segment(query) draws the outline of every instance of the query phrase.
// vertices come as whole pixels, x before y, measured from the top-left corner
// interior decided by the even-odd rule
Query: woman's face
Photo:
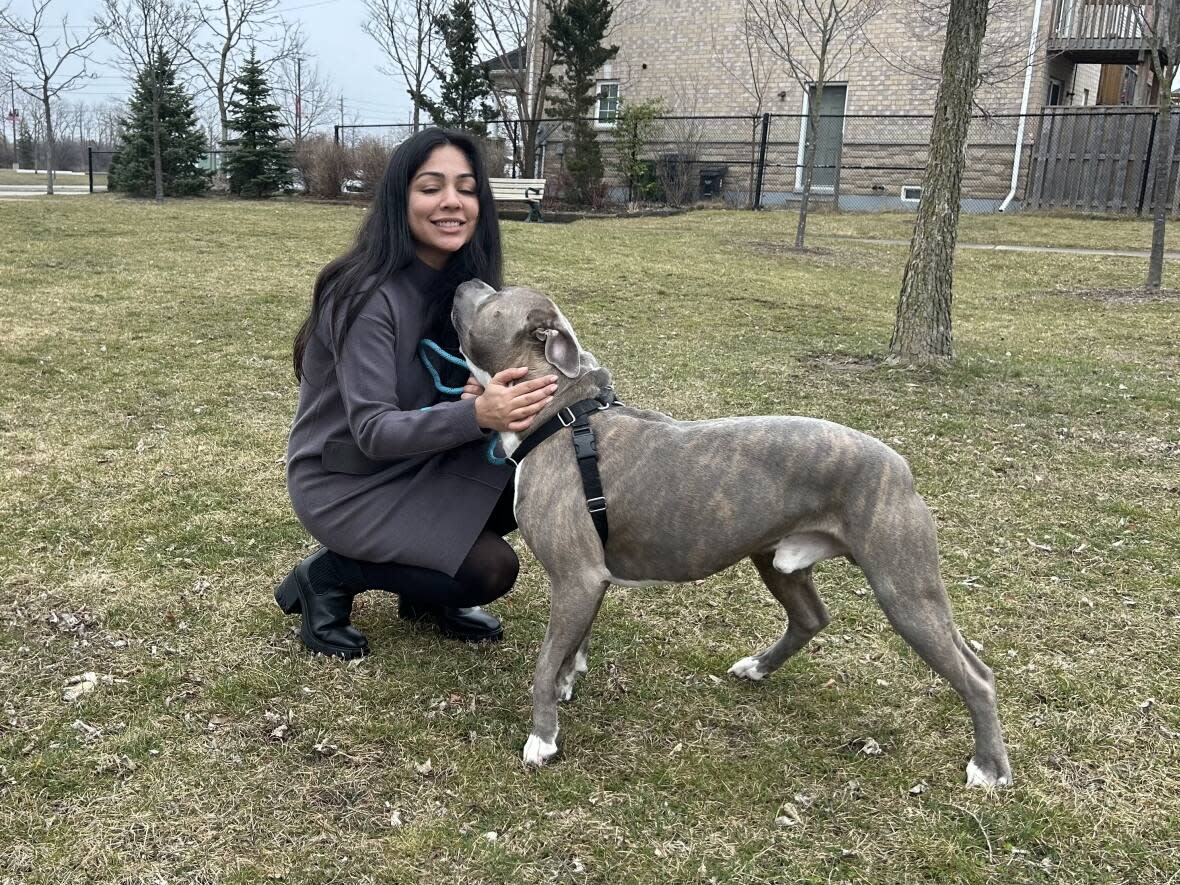
[[[473,238],[479,214],[479,205],[475,175],[470,163],[462,150],[450,144],[435,148],[414,174],[410,184],[407,210],[411,234],[415,240],[418,257],[435,269],[441,269],[452,255]]]

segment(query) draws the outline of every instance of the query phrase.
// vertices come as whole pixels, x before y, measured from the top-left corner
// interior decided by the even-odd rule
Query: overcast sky
[[[309,57],[330,80],[337,96],[343,93],[347,122],[398,123],[408,120],[410,104],[403,83],[379,71],[385,59],[378,45],[361,29],[365,16],[362,0],[279,0],[279,9],[289,21],[300,23],[306,36]],[[107,100],[123,100],[129,92],[128,80],[116,67],[114,53],[105,42],[94,51],[89,69],[98,76],[63,98],[72,102],[82,100],[94,104]],[[48,18],[57,27],[63,14],[68,15],[71,28],[77,33],[85,28],[102,7],[101,0],[53,0]],[[12,13],[26,17],[32,12],[29,0],[7,0]],[[7,89],[7,60],[0,57],[0,74]]]

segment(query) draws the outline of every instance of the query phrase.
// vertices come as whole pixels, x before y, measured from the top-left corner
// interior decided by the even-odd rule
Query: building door
[[[814,188],[834,189],[842,151],[842,140],[847,88],[846,84],[825,84],[821,101],[812,184]],[[813,86],[808,94],[804,118],[801,123],[799,155],[796,179],[796,188],[802,188],[805,141],[808,121],[806,117],[815,91]]]

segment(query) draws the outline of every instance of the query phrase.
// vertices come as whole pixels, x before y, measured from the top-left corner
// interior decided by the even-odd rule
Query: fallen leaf
[[[62,693],[63,701],[73,702],[96,688],[98,681],[98,675],[92,671],[88,671],[82,674],[71,677]]]
[[[864,739],[860,747],[859,752],[867,756],[881,756],[884,752],[878,742],[870,737]]]

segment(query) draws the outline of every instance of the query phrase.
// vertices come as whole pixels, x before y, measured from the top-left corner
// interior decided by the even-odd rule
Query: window
[[[901,201],[909,203],[918,202],[920,201],[922,189],[920,185],[904,185],[901,190]]]
[[[1047,104],[1051,106],[1056,106],[1062,104],[1063,86],[1063,81],[1056,79],[1050,79],[1048,94],[1047,99]]]
[[[597,115],[597,124],[602,125],[613,125],[617,117],[619,96],[619,85],[617,81],[596,81],[596,93],[598,98]]]
[[[1090,102],[1090,89],[1083,89],[1083,106],[1089,106]]]

